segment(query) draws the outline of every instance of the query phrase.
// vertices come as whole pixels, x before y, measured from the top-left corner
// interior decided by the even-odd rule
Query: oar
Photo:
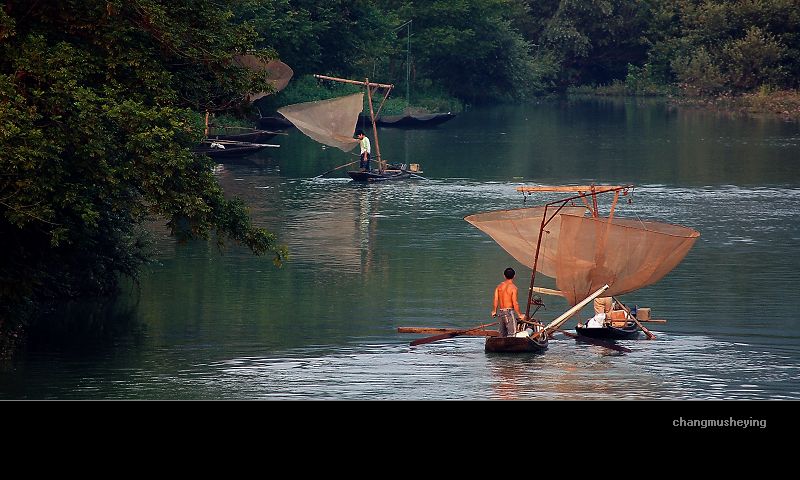
[[[622,352],[629,353],[633,351],[626,347],[610,342],[603,341],[603,340],[576,334],[562,330],[556,330],[556,331],[564,334],[567,336],[583,342],[589,343],[609,349]]]
[[[645,334],[648,340],[656,339],[656,336],[653,334],[636,319],[634,315],[632,315],[630,310],[627,306],[617,299],[618,304],[619,303],[629,316]]]
[[[432,342],[445,339],[452,338],[456,336],[465,334],[472,331],[482,329],[482,328],[494,325],[498,323],[497,321],[491,323],[480,325],[479,326],[464,330],[459,330],[442,334],[415,340],[410,343],[411,346],[415,346]]]
[[[360,161],[361,160],[357,160],[344,165],[341,165],[335,168],[325,172],[315,177],[313,177],[314,179],[319,178],[341,168],[351,165]]]

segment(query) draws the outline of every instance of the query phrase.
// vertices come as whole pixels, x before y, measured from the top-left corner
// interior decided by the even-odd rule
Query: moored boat
[[[264,144],[244,142],[228,141],[223,140],[213,141],[207,140],[192,149],[192,152],[198,154],[204,154],[214,159],[242,157],[258,152],[269,147],[279,147],[279,145]]]
[[[419,114],[387,115],[381,115],[375,118],[376,124],[380,126],[393,127],[418,128],[433,127],[455,118],[455,114],[449,112],[445,113]],[[359,118],[361,122],[366,122],[370,121],[369,116],[361,114]]]
[[[277,132],[264,130],[254,130],[249,132],[239,133],[209,134],[209,139],[236,141],[240,142],[261,143],[274,137],[281,132]]]

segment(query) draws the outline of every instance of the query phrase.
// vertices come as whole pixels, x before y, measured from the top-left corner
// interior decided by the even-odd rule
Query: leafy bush
[[[725,83],[725,79],[719,67],[714,62],[705,47],[700,47],[694,54],[688,57],[678,57],[670,63],[679,81],[679,85],[684,91],[690,95],[713,95],[722,91]]]

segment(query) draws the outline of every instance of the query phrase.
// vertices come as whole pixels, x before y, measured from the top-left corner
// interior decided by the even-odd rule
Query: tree
[[[727,90],[736,92],[749,91],[765,84],[785,88],[797,88],[800,83],[800,0],[658,0],[653,3],[653,21],[647,35],[652,46],[647,61],[665,77],[665,81],[676,79],[689,91],[707,92],[709,85],[716,85],[713,91]],[[709,75],[701,74],[705,64],[710,68]]]
[[[293,68],[297,76],[308,74],[327,72],[340,74],[346,76],[353,74],[360,76],[372,73],[375,60],[385,56],[393,49],[394,27],[398,21],[394,14],[379,7],[374,0],[248,0],[235,7],[237,18],[250,23],[259,36],[258,45],[274,48],[284,62]]]
[[[462,99],[475,102],[502,99],[519,98],[529,92],[529,86],[536,81],[530,42],[526,41],[512,23],[512,16],[518,3],[510,0],[437,0],[429,2],[420,2],[407,11],[412,14],[414,32],[411,42],[411,48],[414,53],[417,75],[442,85],[452,94]]]
[[[135,277],[146,256],[142,223],[151,216],[165,218],[173,232],[181,238],[207,238],[215,232],[220,243],[229,240],[245,244],[256,254],[271,254],[278,265],[288,254],[274,235],[253,225],[243,201],[225,198],[206,157],[193,155],[189,148],[198,143],[203,133],[199,112],[237,107],[245,93],[269,88],[266,79],[235,64],[232,55],[248,51],[256,38],[250,26],[231,24],[232,13],[211,0],[62,0],[40,1],[6,1],[0,13],[0,171],[0,234],[7,248],[0,260],[0,329],[12,329],[14,309],[48,299],[114,293],[120,274]]]
[[[525,0],[531,13],[527,19],[519,22],[528,39],[538,45],[540,54],[556,59],[561,66],[558,83],[563,87],[576,84],[601,84],[626,77],[628,64],[640,65],[646,57],[647,47],[643,34],[647,28],[650,17],[649,3],[638,0]]]

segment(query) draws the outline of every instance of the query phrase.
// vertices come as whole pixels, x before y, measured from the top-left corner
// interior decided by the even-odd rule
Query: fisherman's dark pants
[[[499,329],[501,336],[512,336],[516,334],[517,319],[515,309],[499,309],[497,312],[499,323]]]

